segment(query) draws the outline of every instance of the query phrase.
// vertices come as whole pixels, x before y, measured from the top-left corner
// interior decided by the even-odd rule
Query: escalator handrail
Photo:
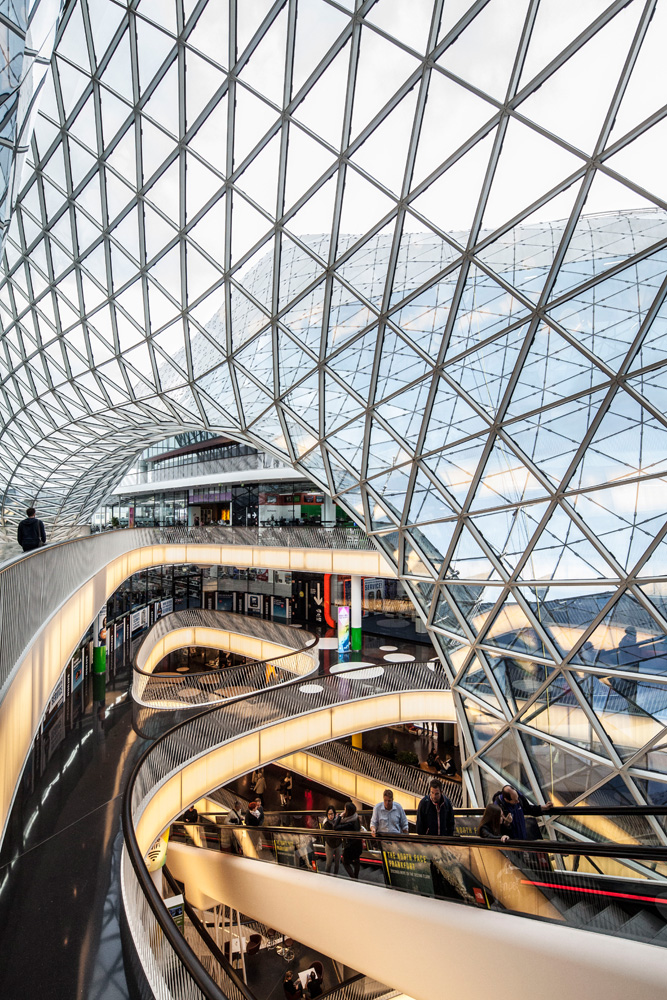
[[[667,806],[593,807],[574,807],[552,807],[542,815],[547,816],[629,816],[667,816]],[[267,808],[265,812],[271,814],[288,815],[325,815],[327,807],[312,810],[300,809],[285,810]],[[471,816],[483,814],[485,806],[476,807],[454,808],[455,816]],[[226,810],[206,810],[200,815],[223,815]],[[357,810],[358,815],[372,814],[372,809]],[[406,815],[416,815],[417,810],[411,809],[405,809]]]
[[[336,830],[330,831],[308,827],[276,826],[242,827],[235,825],[220,827],[216,824],[186,823],[175,821],[172,826],[201,826],[218,832],[222,829],[230,831],[243,829],[255,832],[282,835],[307,836],[320,839],[371,840],[399,843],[457,847],[468,846],[486,849],[521,851],[529,853],[551,853],[569,855],[608,857],[619,860],[667,861],[667,848],[636,845],[621,845],[610,843],[572,842],[541,840],[509,840],[505,842],[468,835],[450,837],[432,836],[421,836],[414,834],[381,834],[374,837],[367,831]],[[627,846],[628,850],[620,850],[623,846]]]

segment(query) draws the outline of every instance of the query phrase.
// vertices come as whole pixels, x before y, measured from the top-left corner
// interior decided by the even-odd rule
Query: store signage
[[[184,899],[182,893],[174,896],[164,899],[164,904],[169,912],[175,925],[184,933],[185,922]]]

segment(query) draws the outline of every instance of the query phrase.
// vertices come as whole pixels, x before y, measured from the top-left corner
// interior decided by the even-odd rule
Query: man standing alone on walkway
[[[22,547],[25,553],[46,544],[46,536],[44,524],[41,520],[37,519],[35,508],[31,507],[26,510],[27,518],[18,524],[17,537],[18,542]]]
[[[408,832],[408,821],[402,805],[394,802],[393,792],[387,788],[383,793],[383,801],[374,806],[371,821],[371,833],[373,837],[385,834],[404,834]]]

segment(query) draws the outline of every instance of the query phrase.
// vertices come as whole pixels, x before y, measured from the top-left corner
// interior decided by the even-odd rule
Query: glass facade
[[[0,282],[0,400],[3,521],[8,530],[33,501],[56,537],[88,517],[146,447],[168,436],[203,432],[229,436],[290,463],[377,538],[425,618],[453,681],[467,753],[465,776],[479,799],[500,774],[559,802],[665,801],[665,537],[667,213],[664,186],[665,103],[652,82],[667,32],[667,6],[638,0],[599,8],[523,1],[459,4],[310,0],[258,5],[228,0],[107,3],[105,18],[91,0],[73,0],[62,16],[4,249]]]

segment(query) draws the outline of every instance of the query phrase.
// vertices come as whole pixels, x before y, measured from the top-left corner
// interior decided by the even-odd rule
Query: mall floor
[[[122,841],[120,818],[122,792],[134,764],[148,743],[133,727],[133,704],[129,693],[130,671],[126,668],[100,690],[95,689],[90,676],[62,707],[69,728],[63,739],[41,742],[32,754],[19,789],[0,856],[0,937],[3,958],[0,962],[0,997],[13,1000],[129,1000],[120,940],[119,917],[119,864]],[[364,634],[363,650],[351,659],[380,663],[388,653],[398,652],[421,661],[435,654],[427,646]],[[329,648],[322,651],[322,669],[326,674],[338,661],[337,650]],[[173,723],[173,713],[165,713],[165,728]],[[382,650],[383,645],[395,646],[395,650]]]

